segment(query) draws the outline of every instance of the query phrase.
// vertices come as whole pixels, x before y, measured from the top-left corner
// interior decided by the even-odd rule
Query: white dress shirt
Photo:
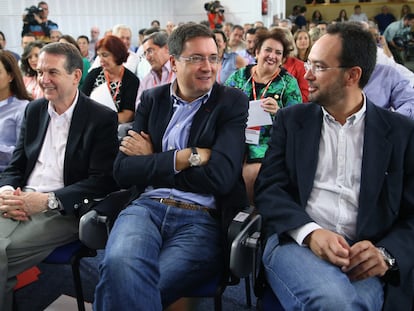
[[[323,108],[324,115],[322,124],[317,167],[313,187],[305,210],[314,221],[288,233],[300,246],[308,234],[317,229],[322,228],[335,232],[351,240],[355,239],[360,187],[365,121],[366,104],[364,95],[364,106],[357,112],[348,118],[343,126],[338,122]]]
[[[75,107],[79,96],[79,91],[78,91],[73,103],[62,115],[57,114],[51,103],[48,104],[48,111],[50,118],[50,120],[39,156],[32,172],[27,181],[27,187],[32,188],[38,192],[50,192],[64,187],[64,181],[63,177],[64,167],[64,160],[68,136],[73,113]]]

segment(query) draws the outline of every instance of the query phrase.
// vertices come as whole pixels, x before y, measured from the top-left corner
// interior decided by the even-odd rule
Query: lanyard
[[[112,97],[115,104],[116,102],[116,98],[119,92],[120,86],[121,83],[123,78],[124,72],[125,70],[123,66],[122,65],[121,70],[120,78],[116,85],[116,89],[114,94]],[[108,88],[111,94],[111,92],[110,81],[108,72],[106,71],[104,71],[105,78],[107,85]]]
[[[265,94],[273,81],[277,76],[279,73],[277,70],[272,76],[267,84],[264,89],[260,98],[261,99],[263,99],[265,95]],[[252,75],[252,85],[253,99],[256,100],[257,100],[257,97],[255,85],[254,75],[256,72],[255,70]]]
[[[169,73],[167,81],[164,83],[166,84],[171,82],[173,74],[173,73],[172,69]],[[158,83],[154,75],[153,77],[153,86],[156,87]],[[162,81],[161,79],[160,81]],[[161,77],[162,79],[162,76]]]

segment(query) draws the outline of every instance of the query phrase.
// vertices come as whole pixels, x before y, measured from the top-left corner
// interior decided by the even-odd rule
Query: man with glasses
[[[144,91],[137,110],[133,128],[121,142],[120,151],[114,165],[114,177],[124,189],[135,185],[140,194],[118,217],[110,234],[103,261],[100,267],[100,280],[95,293],[95,310],[161,310],[221,272],[223,265],[223,231],[240,208],[248,204],[241,173],[245,144],[244,134],[247,118],[248,98],[239,90],[223,86],[215,83],[219,60],[215,37],[210,29],[200,24],[190,23],[176,28],[168,39],[171,66],[177,77],[170,83]]]
[[[160,31],[151,34],[144,38],[143,42],[144,56],[151,66],[151,70],[142,80],[138,92],[136,103],[136,107],[138,106],[142,92],[145,90],[172,82],[175,78],[175,74],[172,70],[170,61],[169,60],[169,51],[167,43],[168,35],[165,31]]]
[[[376,62],[376,45],[370,33],[351,23],[338,23],[328,27],[327,33],[314,44],[309,55],[305,77],[309,83],[309,104],[281,109],[276,115],[269,147],[256,183],[256,194],[255,205],[264,218],[264,230],[266,242],[263,258],[266,278],[285,310],[396,310],[411,310],[413,292],[414,220],[414,122],[404,116],[379,108],[367,99],[362,89],[367,84]]]

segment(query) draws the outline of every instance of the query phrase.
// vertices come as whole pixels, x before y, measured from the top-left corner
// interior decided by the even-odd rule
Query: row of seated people
[[[230,76],[226,83],[234,88],[215,84],[219,61],[215,35],[199,23],[179,26],[168,39],[171,67],[176,77],[172,83],[142,93],[135,117],[133,130],[122,140],[117,158],[117,118],[114,112],[95,103],[77,89],[82,76],[82,59],[74,46],[69,44],[48,44],[40,50],[37,70],[44,97],[28,105],[19,140],[11,161],[1,176],[1,238],[4,246],[1,264],[4,310],[10,309],[10,291],[16,274],[45,258],[54,248],[76,238],[78,221],[74,214],[74,206],[85,198],[91,199],[101,197],[118,187],[136,186],[141,194],[118,217],[109,240],[95,297],[96,310],[111,310],[126,303],[125,308],[141,309],[149,303],[156,311],[167,306],[182,296],[185,290],[220,268],[220,225],[217,214],[225,224],[233,214],[230,207],[247,205],[243,183],[247,167],[253,168],[253,177],[260,171],[254,196],[251,183],[250,199],[265,217],[265,231],[272,247],[278,245],[278,235],[286,234],[320,257],[343,269],[352,280],[366,280],[376,300],[356,301],[373,306],[383,306],[382,283],[386,271],[398,276],[397,293],[410,282],[401,276],[411,266],[405,261],[410,248],[401,244],[400,227],[408,226],[413,201],[407,193],[411,182],[412,124],[408,118],[376,108],[362,91],[375,67],[377,50],[372,36],[358,25],[343,23],[333,26],[312,47],[306,66],[305,78],[309,84],[310,100],[320,104],[296,105],[302,102],[298,83],[281,65],[289,50],[285,32],[277,29],[258,34],[256,53],[257,64],[240,69]],[[259,123],[245,131],[250,97],[272,116],[274,127]],[[376,161],[388,170],[376,185],[370,185],[366,174],[382,173],[371,164],[374,153],[377,159],[380,152],[384,156]],[[343,221],[336,211],[319,206],[320,196],[327,205],[343,206],[347,221]],[[390,177],[403,194],[396,197],[388,183]],[[272,281],[275,261],[264,261]],[[182,220],[172,224],[172,232],[162,224],[176,218]],[[384,139],[384,134],[392,138],[386,146],[376,141]],[[300,131],[299,127],[308,129],[296,135],[297,142],[289,131]],[[358,202],[364,202],[357,224]],[[198,236],[197,247],[186,238]],[[372,133],[385,127],[392,133]],[[280,288],[269,280],[270,284],[279,296]],[[368,232],[357,228],[365,221]],[[282,304],[290,307],[289,300],[283,296]],[[382,208],[376,218],[371,214],[377,208]],[[379,223],[371,227],[369,216]],[[395,150],[385,157],[380,151]],[[364,48],[356,51],[351,49],[356,44]],[[132,274],[131,265],[141,266]],[[28,235],[39,238],[26,241]],[[200,257],[200,239],[204,244]],[[122,285],[129,279],[128,290]],[[374,245],[382,247],[383,256]],[[37,190],[26,193],[25,187]],[[245,137],[249,143],[245,154]],[[292,215],[287,223],[284,215]],[[362,58],[359,51],[368,51]]]

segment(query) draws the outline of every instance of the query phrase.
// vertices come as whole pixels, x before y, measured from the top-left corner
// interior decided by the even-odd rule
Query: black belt
[[[194,204],[178,201],[168,198],[150,198],[153,200],[161,203],[167,205],[183,209],[192,210],[196,210],[200,211],[209,212],[210,210],[210,208],[196,204]]]

